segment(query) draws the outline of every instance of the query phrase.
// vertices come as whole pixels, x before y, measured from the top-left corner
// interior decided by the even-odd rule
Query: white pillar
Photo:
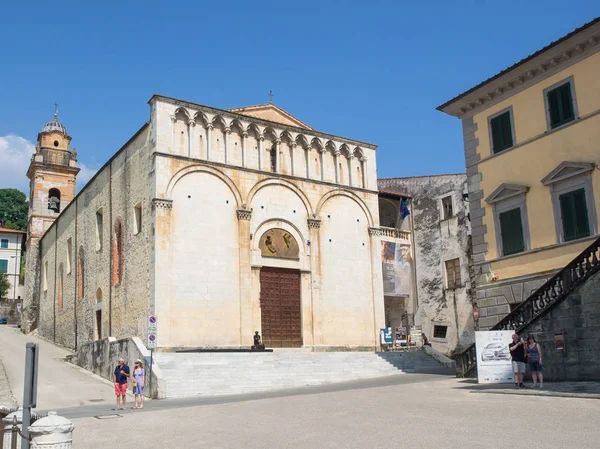
[[[263,170],[263,161],[262,163],[263,157],[263,149],[264,135],[261,134],[258,139],[258,166],[259,170]]]
[[[224,162],[227,163],[228,161],[228,153],[229,147],[228,149],[229,139],[230,141],[229,136],[231,133],[231,129],[228,127],[225,128],[224,137]]]
[[[193,144],[194,138],[193,140],[194,135],[193,130],[196,124],[194,119],[190,119],[188,122],[188,157],[192,157],[192,152]]]
[[[324,181],[325,178],[324,173],[324,165],[325,167],[324,160],[324,154],[326,150],[327,149],[323,148],[319,150],[320,171],[320,175],[321,181]]]
[[[354,186],[353,181],[354,178],[353,173],[353,167],[354,169],[352,162],[354,158],[354,154],[350,154],[348,157],[348,184],[350,187]]]
[[[280,161],[279,150],[281,142],[281,140],[280,139],[276,139],[274,143],[275,147],[275,172],[278,173],[280,172]]]
[[[28,428],[32,439],[31,444],[31,448],[64,449],[68,449],[72,448],[72,435],[74,427],[73,423],[69,419],[57,415],[55,411],[50,411],[47,416],[36,421]]]
[[[244,131],[242,134],[241,146],[242,156],[242,167],[246,167],[246,149],[248,133]]]
[[[210,160],[210,154],[211,136],[211,132],[213,128],[213,125],[208,123],[207,128],[206,147],[206,160]]]
[[[310,179],[310,174],[311,154],[311,147],[309,146],[305,149],[306,169],[306,175],[307,179]]]
[[[334,154],[335,174],[335,182],[339,184],[340,182],[339,162],[340,151],[336,151]]]
[[[296,155],[295,147],[296,149],[297,144],[296,142],[292,142],[290,143],[291,159],[291,175],[294,176],[295,174],[295,164],[294,160]]]

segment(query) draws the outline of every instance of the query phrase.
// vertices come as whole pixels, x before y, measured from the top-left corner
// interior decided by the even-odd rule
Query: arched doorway
[[[263,341],[267,347],[302,347],[303,343],[302,334],[301,300],[301,277],[300,270],[262,265],[260,272],[260,295],[261,325]],[[263,260],[276,259],[299,260],[299,249],[297,241],[290,233],[283,229],[273,228],[265,232],[260,238],[259,246]]]

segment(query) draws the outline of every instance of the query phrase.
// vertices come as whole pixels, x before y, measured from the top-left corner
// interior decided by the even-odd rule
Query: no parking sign
[[[157,317],[154,315],[150,315],[148,319],[148,340],[147,345],[148,349],[157,347]]]

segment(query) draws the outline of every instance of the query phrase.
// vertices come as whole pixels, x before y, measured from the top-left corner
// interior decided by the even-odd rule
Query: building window
[[[561,195],[559,196],[564,242],[569,241],[590,236],[590,229],[588,217],[588,213],[586,204],[585,189],[581,188]]]
[[[100,251],[102,249],[103,233],[103,210],[101,207],[96,213],[96,251]]]
[[[102,338],[102,310],[96,310],[95,317],[96,315],[96,326],[95,339],[97,340]]]
[[[511,109],[510,109],[490,117],[489,126],[491,135],[492,153],[496,154],[507,149],[512,147],[514,144]]]
[[[48,289],[48,261],[45,261],[43,269],[43,291],[47,291]]]
[[[453,259],[445,262],[446,274],[447,284],[447,288],[450,289],[457,288],[461,286],[461,276],[460,263],[459,259]]]
[[[63,310],[63,265],[62,262],[59,266],[57,284],[57,305],[59,310]]]
[[[516,208],[499,214],[500,230],[502,242],[503,254],[505,256],[519,253],[525,251],[525,244],[523,236],[523,229],[521,217],[521,208]]]
[[[557,86],[553,86],[545,91],[549,128],[554,129],[574,120],[576,115],[576,107],[574,99],[574,88],[572,79],[562,82]]]
[[[7,239],[0,239],[0,248],[1,248],[5,249],[9,247],[8,246],[9,240]]]
[[[277,151],[275,147],[272,147],[270,151],[270,167],[272,172],[276,172],[276,161]]]
[[[112,254],[112,264],[111,277],[113,286],[120,284],[123,276],[124,261],[123,248],[123,228],[121,220],[116,220],[114,227],[113,238],[112,243],[113,247]]]
[[[8,273],[8,260],[6,259],[0,259],[0,272],[4,273]]]
[[[139,234],[142,230],[142,205],[143,204],[139,203],[134,207],[134,234]]]
[[[447,330],[448,326],[436,325],[434,327],[433,338],[445,339],[447,335]]]
[[[494,220],[495,238],[497,245],[497,253],[499,257],[520,253],[530,249],[529,228],[528,223],[526,197],[529,187],[523,185],[511,184],[501,184],[485,201],[493,207]]]
[[[442,199],[442,220],[446,220],[452,218],[453,216],[453,205],[452,196],[450,195],[443,198]]]
[[[83,247],[80,247],[77,262],[77,300],[82,301],[84,296],[85,290],[85,274],[84,255],[84,251]]]
[[[72,238],[67,239],[67,244],[66,265],[66,273],[69,274],[71,273],[71,269],[72,251]]]
[[[591,174],[595,167],[594,163],[564,161],[542,180],[543,184],[550,187],[556,232],[557,242],[562,243],[586,237],[597,234],[597,226],[596,209]]]
[[[60,208],[61,194],[59,190],[55,188],[53,188],[49,190],[48,197],[48,210],[55,213],[59,213],[60,212]]]

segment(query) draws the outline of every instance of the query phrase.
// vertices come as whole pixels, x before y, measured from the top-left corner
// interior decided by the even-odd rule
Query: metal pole
[[[567,380],[566,366],[565,355],[565,350],[563,350],[562,353],[562,357],[563,373],[563,377],[564,377],[563,381],[566,382]]]
[[[31,422],[31,409],[36,407],[37,391],[37,371],[39,355],[39,346],[35,343],[26,343],[26,359],[24,383],[23,404],[22,431],[22,440],[21,449],[30,449],[29,431],[28,428]]]
[[[152,390],[152,375],[153,355],[153,348],[150,348],[151,357],[150,358],[150,364],[149,387],[149,397],[153,399]]]

